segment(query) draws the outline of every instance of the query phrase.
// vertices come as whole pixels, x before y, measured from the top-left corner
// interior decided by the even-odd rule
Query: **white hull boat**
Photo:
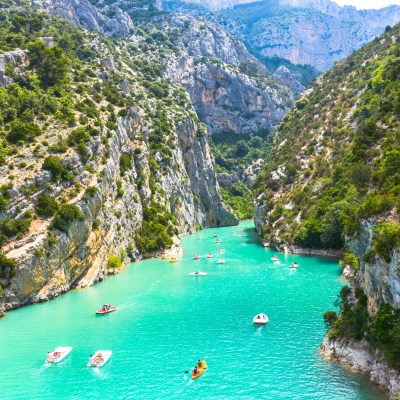
[[[218,264],[224,264],[225,263],[225,259],[220,259],[219,261],[218,259]]]
[[[105,365],[106,362],[108,361],[112,354],[112,350],[99,350],[95,352],[95,353],[90,359],[87,365],[89,367],[97,367],[99,368]]]
[[[258,314],[253,318],[253,323],[257,325],[265,325],[269,320],[268,316],[262,313]]]
[[[207,276],[208,274],[207,272],[197,271],[195,272],[190,273],[187,275],[192,276]]]
[[[56,347],[54,351],[48,354],[46,361],[48,363],[58,363],[60,362],[71,352],[72,348],[73,347]]]

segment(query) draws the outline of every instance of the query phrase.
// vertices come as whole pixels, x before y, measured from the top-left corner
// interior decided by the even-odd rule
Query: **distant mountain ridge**
[[[400,21],[400,6],[391,6],[376,10],[358,10],[352,6],[346,6],[342,7],[330,0],[265,0],[244,4],[235,5],[231,10],[222,6],[217,11],[212,5],[216,1],[206,0],[200,3],[203,7],[203,14],[207,12],[205,6],[214,11],[213,17],[219,21],[232,34],[238,36],[249,44],[254,50],[267,57],[279,57],[288,60],[294,64],[308,64],[320,71],[325,71],[363,45],[382,33],[387,25],[394,25]],[[198,3],[194,0],[164,0],[165,5],[173,4]],[[200,12],[189,8],[187,12],[196,13]]]

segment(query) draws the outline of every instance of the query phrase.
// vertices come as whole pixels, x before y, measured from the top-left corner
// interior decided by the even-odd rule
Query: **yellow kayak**
[[[194,372],[194,369],[192,373],[192,378],[193,380],[198,378],[199,377],[203,374],[207,367],[206,361],[204,360],[202,360],[201,363],[201,367],[198,367],[197,365],[197,373]]]
[[[172,263],[173,263],[177,261],[176,258],[172,258],[172,260],[171,258],[169,262]]]

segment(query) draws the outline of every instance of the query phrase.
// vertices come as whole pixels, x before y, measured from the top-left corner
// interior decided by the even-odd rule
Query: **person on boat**
[[[202,366],[202,361],[200,360],[199,359],[197,365],[200,369]]]
[[[193,372],[196,376],[199,372],[199,371],[197,367],[197,364],[194,368]]]

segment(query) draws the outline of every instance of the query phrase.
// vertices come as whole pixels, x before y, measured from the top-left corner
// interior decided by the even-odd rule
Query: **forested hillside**
[[[333,346],[332,357],[350,340],[365,341],[382,351],[389,366],[399,368],[400,352],[400,294],[398,290],[400,279],[399,265],[400,235],[400,24],[387,29],[384,34],[353,54],[318,79],[285,117],[275,133],[274,142],[265,168],[258,177],[255,186],[255,195],[257,199],[256,222],[264,241],[283,250],[310,254],[319,252],[325,254],[333,249],[343,251],[342,265],[350,269],[350,276],[354,275],[352,288],[345,286],[340,295],[341,313],[338,318],[333,311],[325,315],[326,322],[332,328],[328,336],[331,341],[325,347]],[[387,384],[395,394],[398,389]],[[344,340],[334,346],[335,340]]]

